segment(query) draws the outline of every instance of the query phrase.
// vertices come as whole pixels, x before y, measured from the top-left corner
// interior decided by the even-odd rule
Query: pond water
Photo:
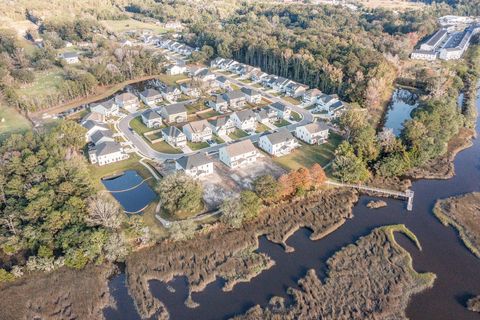
[[[150,288],[155,296],[164,302],[170,314],[170,319],[227,319],[233,315],[242,313],[257,304],[265,307],[272,296],[280,296],[290,299],[286,292],[287,287],[297,288],[297,281],[305,276],[307,269],[314,268],[322,281],[326,274],[326,260],[343,247],[370,233],[372,229],[386,225],[403,223],[416,234],[422,246],[422,251],[418,250],[411,241],[397,233],[396,240],[412,255],[414,269],[420,272],[433,272],[438,276],[432,288],[412,297],[407,310],[408,319],[419,320],[431,319],[440,320],[479,320],[478,314],[468,311],[465,307],[465,303],[470,297],[480,294],[480,259],[476,258],[464,245],[453,228],[444,226],[432,215],[432,209],[437,199],[480,190],[480,142],[477,138],[472,147],[460,153],[455,160],[456,176],[448,180],[420,180],[414,183],[412,188],[415,192],[414,208],[412,212],[406,211],[406,202],[398,200],[383,199],[388,203],[387,207],[375,210],[365,208],[371,197],[362,196],[353,209],[354,218],[349,220],[335,232],[318,241],[309,240],[310,231],[302,229],[297,232],[288,240],[288,244],[295,248],[295,252],[285,253],[280,246],[261,237],[259,251],[266,253],[276,261],[276,265],[257,276],[248,283],[238,283],[230,293],[221,291],[223,280],[218,280],[208,286],[204,291],[192,294],[193,300],[201,304],[198,308],[189,309],[183,303],[187,295],[186,279],[179,277],[168,284],[175,289],[175,293],[171,292],[165,283],[158,281],[150,281]],[[115,289],[113,295],[119,306],[118,310],[108,309],[105,313],[107,319],[140,319],[124,284],[125,275],[121,274],[111,280],[111,287]],[[480,97],[476,105],[480,110]],[[480,124],[477,124],[477,133],[480,129]]]
[[[136,213],[142,210],[156,198],[156,194],[144,179],[134,170],[124,171],[123,175],[109,179],[102,179],[102,182],[106,188],[119,203],[127,213]]]
[[[414,109],[418,106],[418,100],[419,98],[417,94],[413,92],[406,89],[401,88],[397,88],[394,92],[385,117],[385,122],[384,127],[392,129],[395,135],[398,136],[403,128],[404,121],[411,119],[411,114]]]

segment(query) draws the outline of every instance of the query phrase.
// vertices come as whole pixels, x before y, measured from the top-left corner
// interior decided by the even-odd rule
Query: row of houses
[[[124,151],[120,144],[115,141],[112,131],[103,123],[92,120],[84,120],[81,125],[87,130],[85,135],[85,139],[88,144],[88,153],[89,159],[92,164],[97,164],[101,166],[127,159],[129,156]]]
[[[213,108],[216,112],[224,113],[228,111],[229,109],[234,111],[244,108],[247,102],[253,104],[257,104],[261,102],[262,96],[260,92],[244,87],[239,90],[235,90],[229,91],[225,93],[213,96],[213,99],[208,101],[208,106]]]
[[[254,164],[261,155],[259,151],[248,138],[222,147],[218,151],[219,160],[224,164],[233,169]],[[279,131],[269,134],[261,136],[258,143],[259,148],[273,156],[281,156],[289,154],[300,145],[296,138],[286,129],[280,129]],[[182,170],[188,175],[197,178],[206,176],[214,172],[214,164],[215,160],[204,153],[195,153],[197,154],[183,156],[177,160],[175,166],[177,170]],[[328,127],[323,123],[315,122],[303,126],[297,127],[294,134],[300,139],[308,143],[313,144],[323,142],[328,139]]]
[[[195,49],[189,46],[173,40],[160,37],[158,37],[155,44],[159,47],[182,55],[187,56],[191,55],[195,50]]]

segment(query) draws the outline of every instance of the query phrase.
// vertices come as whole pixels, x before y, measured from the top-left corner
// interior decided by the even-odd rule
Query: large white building
[[[231,118],[237,128],[248,131],[254,131],[256,128],[257,123],[256,120],[256,114],[250,109],[245,109],[247,110],[238,111],[232,114]]]
[[[329,129],[327,125],[323,122],[314,122],[303,126],[300,126],[295,129],[295,136],[299,139],[309,144],[318,144],[326,142],[328,138],[329,134]]]
[[[103,115],[104,117],[108,117],[118,115],[119,109],[114,100],[110,98],[110,100],[92,104],[90,106],[90,111],[93,113],[97,113]]]
[[[212,139],[212,129],[207,120],[203,120],[193,121],[188,123],[183,126],[183,131],[189,141],[194,142],[203,142]]]
[[[260,137],[259,142],[259,147],[271,155],[276,156],[283,156],[288,154],[292,152],[295,148],[299,146],[298,142],[296,140],[290,132],[286,129],[280,129],[280,130],[271,134],[265,135]]]
[[[214,161],[205,154],[203,153],[196,153],[196,154],[184,156],[176,160],[175,165],[177,171],[184,171],[188,175],[196,178],[206,176],[213,173],[214,169]]]
[[[120,107],[126,110],[131,113],[132,113],[136,112],[139,106],[139,100],[136,96],[129,92],[126,92],[115,96],[115,103]]]
[[[125,153],[121,147],[117,142],[107,141],[108,142],[103,142],[93,147],[89,150],[89,156],[91,164],[97,164],[101,166],[112,163],[124,160],[130,157]]]
[[[231,168],[235,168],[255,163],[260,154],[249,139],[247,139],[242,141],[230,144],[219,149],[219,159],[225,164]]]

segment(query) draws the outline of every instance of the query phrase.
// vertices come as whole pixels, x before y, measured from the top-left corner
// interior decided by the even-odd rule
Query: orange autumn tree
[[[315,163],[310,169],[310,175],[312,182],[313,186],[316,188],[324,184],[325,183],[327,178],[325,173],[322,167],[317,163]]]
[[[281,194],[284,196],[288,196],[296,193],[300,193],[309,190],[313,188],[317,188],[323,184],[326,180],[326,176],[324,171],[319,164],[315,164],[309,169],[302,167],[296,170],[293,170],[288,173],[281,176],[278,181],[279,182]]]

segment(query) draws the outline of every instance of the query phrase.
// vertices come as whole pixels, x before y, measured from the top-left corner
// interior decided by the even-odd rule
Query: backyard
[[[342,142],[342,137],[335,133],[331,133],[327,143],[319,145],[309,145],[302,142],[300,147],[288,155],[274,158],[274,161],[283,167],[290,170],[297,169],[301,167],[311,167],[313,164],[318,163],[323,167],[330,163],[334,157],[334,153],[337,147]]]
[[[277,127],[282,127],[286,126],[290,124],[287,120],[283,119],[279,119],[278,121],[274,122],[274,125]]]
[[[247,136],[249,135],[244,131],[240,129],[236,129],[236,130],[228,135],[232,140],[237,140]]]
[[[187,146],[194,151],[200,150],[205,148],[209,147],[209,144],[206,142],[187,142]]]

